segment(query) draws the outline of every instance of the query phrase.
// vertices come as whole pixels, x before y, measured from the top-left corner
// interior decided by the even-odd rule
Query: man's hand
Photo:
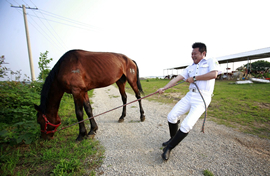
[[[165,93],[163,92],[165,91],[164,88],[159,88],[161,89],[158,89],[159,94]]]
[[[186,82],[193,83],[194,83],[194,81],[193,77],[188,77],[190,78],[186,79]]]

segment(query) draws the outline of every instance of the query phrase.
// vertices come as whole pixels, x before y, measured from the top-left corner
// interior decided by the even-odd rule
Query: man
[[[162,144],[164,147],[162,157],[164,160],[168,160],[170,155],[171,150],[181,142],[188,134],[205,110],[205,106],[203,100],[198,91],[194,83],[196,83],[199,89],[203,96],[207,107],[211,101],[211,96],[214,90],[215,78],[217,77],[219,69],[220,68],[218,62],[214,59],[209,59],[205,58],[207,51],[206,45],[202,43],[194,43],[192,46],[193,50],[191,55],[194,63],[186,68],[183,72],[175,78],[170,81],[166,86],[158,90],[160,94],[164,92],[164,88],[165,89],[176,84],[178,81],[183,80],[190,83],[189,87],[190,91],[176,104],[167,117],[169,127],[170,135],[171,136],[170,140]],[[181,124],[179,131],[178,129],[178,117],[184,114],[189,111],[188,114]]]

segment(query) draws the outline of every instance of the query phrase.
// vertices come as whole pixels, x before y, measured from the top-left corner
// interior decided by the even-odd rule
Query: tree
[[[270,78],[270,62],[263,60],[258,60],[260,61],[256,61],[250,64],[245,64],[242,66],[237,68],[236,70],[245,72],[246,75],[250,74],[255,77],[258,78]],[[251,64],[251,69],[250,67]]]
[[[16,72],[11,70],[11,69],[4,66],[2,65],[5,64],[9,64],[5,62],[5,58],[3,54],[0,58],[0,78],[4,78],[6,75],[9,81],[12,81],[12,77],[14,74],[15,78],[15,81],[19,82],[21,78],[21,74],[22,76],[21,71],[23,70],[17,70]],[[24,82],[26,81],[30,81],[30,79],[25,73],[24,76],[23,80]]]
[[[258,72],[263,71],[265,71],[269,69],[270,67],[270,62],[263,60],[259,60],[261,61],[258,61],[251,63],[251,70],[254,71]],[[247,66],[248,64],[243,65],[247,68],[249,67]]]
[[[264,71],[262,72],[269,70],[270,68],[270,62],[263,60],[258,60],[260,61],[256,61],[252,63],[251,64],[251,70],[250,68],[250,64],[244,64],[244,65],[237,68],[236,70],[240,71],[244,71],[246,68],[253,72],[259,72]]]
[[[43,80],[45,80],[48,75],[50,71],[48,64],[53,60],[52,58],[48,59],[47,57],[48,51],[44,52],[46,53],[40,53],[39,61],[38,63],[40,71],[41,71],[38,77],[38,79]]]
[[[4,66],[1,65],[6,64],[5,61],[4,63],[5,58],[3,54],[0,58],[0,78],[4,78],[4,76],[7,76],[7,71],[8,69]]]

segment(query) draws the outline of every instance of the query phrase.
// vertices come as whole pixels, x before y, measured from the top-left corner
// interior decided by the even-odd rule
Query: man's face
[[[201,53],[199,50],[199,48],[194,48],[192,52],[192,58],[194,63],[197,64],[205,57],[206,52]]]

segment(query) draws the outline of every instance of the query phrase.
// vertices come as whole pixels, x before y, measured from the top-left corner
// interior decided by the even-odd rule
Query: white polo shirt
[[[215,70],[219,72],[219,74],[221,73],[219,64],[217,60],[212,58],[203,58],[198,64],[194,64],[194,63],[186,68],[180,75],[181,75],[186,79],[190,77],[201,75],[208,73]],[[215,80],[216,79],[213,79],[209,80],[197,80],[196,83],[200,90],[212,94],[214,90]],[[189,89],[197,89],[195,85],[194,84],[190,84]]]

